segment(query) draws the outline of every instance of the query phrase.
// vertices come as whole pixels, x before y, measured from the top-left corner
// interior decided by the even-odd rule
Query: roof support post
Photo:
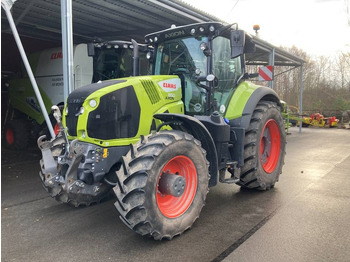
[[[272,48],[271,52],[270,50],[269,59],[269,65],[274,66],[272,67],[274,68],[275,62],[275,48]],[[273,68],[273,74],[272,80],[268,82],[269,87],[272,89],[274,88],[274,70]]]
[[[20,38],[14,21],[12,15],[10,11],[12,4],[16,1],[4,1],[2,0],[1,3],[2,7],[5,11],[8,21],[18,48],[25,67],[32,85],[42,112],[50,133],[51,137],[55,137],[55,134],[50,120],[43,100],[40,93],[39,89],[32,71],[28,60],[24,49]]]
[[[300,86],[300,92],[299,109],[299,114],[300,116],[298,117],[302,117],[303,108],[302,103],[303,105],[303,63],[301,63],[299,74],[300,80],[299,78]],[[300,122],[299,127],[299,133],[303,132],[302,131],[302,122]]]
[[[61,0],[61,16],[62,38],[62,46],[63,66],[64,98],[65,103],[68,96],[72,91],[73,89],[73,39],[72,34],[73,36],[72,23],[72,0]]]

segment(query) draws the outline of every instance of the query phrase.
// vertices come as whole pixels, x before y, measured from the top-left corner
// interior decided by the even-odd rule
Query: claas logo
[[[176,84],[170,83],[168,83],[164,82],[163,85],[163,87],[168,88],[176,89]]]
[[[62,52],[54,52],[56,53],[52,53],[50,58],[51,60],[56,59],[62,59]]]

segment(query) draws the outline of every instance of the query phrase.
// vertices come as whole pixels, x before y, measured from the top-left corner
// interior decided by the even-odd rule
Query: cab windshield
[[[129,48],[114,48],[102,47],[100,48],[96,48],[96,54],[94,57],[94,65],[93,82],[119,78],[133,76],[133,50]],[[139,52],[139,61],[140,75],[148,75],[148,65],[149,63],[146,57],[146,52]]]
[[[178,72],[183,73],[195,73],[195,69],[200,69],[202,74],[206,74],[206,65],[207,59],[200,47],[201,42],[207,42],[207,38],[196,39],[192,37],[188,38],[181,38],[168,41],[163,43],[158,46],[157,50],[157,54],[155,68],[155,74],[166,75],[170,75]]]
[[[205,111],[205,107],[206,91],[198,86],[196,83],[196,73],[202,75],[207,75],[207,58],[200,48],[200,44],[204,42],[207,43],[208,41],[207,37],[196,38],[190,37],[185,38],[179,38],[167,41],[157,46],[157,49],[155,65],[155,75],[171,75],[176,74],[181,76],[184,86],[184,104],[186,112],[190,115],[199,114],[203,114]]]

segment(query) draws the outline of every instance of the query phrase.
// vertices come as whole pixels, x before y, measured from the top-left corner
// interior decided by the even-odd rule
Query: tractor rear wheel
[[[259,102],[254,111],[248,128],[245,133],[244,158],[244,165],[241,170],[241,176],[238,185],[239,185],[245,188],[252,188],[260,190],[267,190],[273,187],[278,180],[279,176],[282,171],[282,167],[284,164],[286,138],[283,119],[280,109],[274,102],[266,101]]]
[[[173,130],[171,131],[163,131],[144,137],[132,147],[128,154],[123,159],[122,167],[117,172],[118,184],[114,189],[117,199],[115,205],[120,214],[120,218],[129,228],[142,235],[152,237],[157,240],[164,238],[171,239],[189,229],[198,217],[204,204],[208,192],[209,174],[209,164],[206,158],[206,152],[201,146],[200,142],[187,133]]]
[[[3,141],[6,148],[19,150],[27,148],[29,144],[29,127],[28,122],[24,119],[14,119],[16,120],[11,120],[5,125],[3,137]]]

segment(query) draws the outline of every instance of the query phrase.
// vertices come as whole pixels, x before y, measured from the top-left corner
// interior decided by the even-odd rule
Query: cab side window
[[[242,73],[240,56],[234,59],[231,59],[231,53],[230,40],[226,38],[219,36],[213,40],[213,71],[214,75],[218,78],[218,85],[214,92],[214,100],[215,98],[219,107],[226,104],[228,98],[236,85],[238,79]]]

